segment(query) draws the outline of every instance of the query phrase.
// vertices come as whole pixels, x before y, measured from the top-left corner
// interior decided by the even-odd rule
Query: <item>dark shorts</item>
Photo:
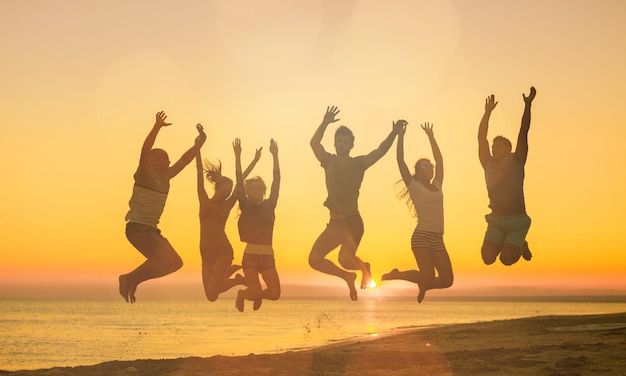
[[[243,269],[254,269],[260,272],[270,269],[275,269],[275,260],[273,255],[265,255],[244,253],[242,261],[242,265]]]
[[[203,264],[214,264],[218,258],[223,257],[227,257],[233,260],[234,256],[233,248],[226,235],[220,235],[210,239],[210,245],[203,247],[200,251]]]
[[[341,245],[340,252],[348,252],[352,255],[356,255],[356,251],[364,233],[364,227],[362,219],[359,215],[355,215],[338,220],[334,219],[330,220],[325,229],[315,242],[311,251],[311,255],[315,255],[324,257],[334,249]]]
[[[125,231],[126,236],[130,243],[141,253],[147,258],[155,257],[161,250],[168,251],[175,251],[167,239],[162,236],[161,232],[158,228],[148,225],[141,224],[133,222],[127,222]]]

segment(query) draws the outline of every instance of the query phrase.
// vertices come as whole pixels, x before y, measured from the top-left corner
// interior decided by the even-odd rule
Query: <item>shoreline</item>
[[[442,375],[602,375],[626,374],[626,312],[609,314],[565,316],[540,316],[518,319],[400,329],[379,335],[350,339],[313,348],[276,353],[228,357],[219,355],[206,358],[196,357],[156,360],[110,361],[94,365],[18,371],[0,371],[4,375],[62,376],[139,375],[361,375],[410,375],[417,374]]]

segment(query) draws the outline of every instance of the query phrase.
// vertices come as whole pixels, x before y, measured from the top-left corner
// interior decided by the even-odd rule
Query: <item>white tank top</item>
[[[435,192],[428,189],[419,181],[412,179],[408,187],[407,187],[412,201],[415,208],[418,222],[416,228],[419,230],[440,233],[444,233],[443,195],[440,181],[434,180],[432,184],[438,189]]]

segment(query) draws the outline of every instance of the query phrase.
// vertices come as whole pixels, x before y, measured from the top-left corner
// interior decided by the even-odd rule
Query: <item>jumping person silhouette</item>
[[[321,123],[315,132],[310,142],[313,152],[324,169],[326,185],[328,195],[324,205],[329,209],[330,219],[325,229],[316,240],[309,254],[309,263],[312,268],[326,274],[332,275],[343,279],[348,286],[351,300],[357,300],[357,291],[355,286],[356,274],[350,270],[358,270],[362,271],[361,289],[367,288],[371,280],[371,267],[369,263],[362,260],[355,254],[364,232],[363,222],[358,209],[358,199],[360,187],[366,170],[379,160],[388,151],[401,127],[407,123],[403,119],[392,123],[392,130],[377,148],[366,155],[351,157],[350,152],[354,145],[354,136],[351,130],[345,126],[338,127],[335,133],[334,144],[336,154],[332,154],[326,151],[321,143],[324,133],[329,125],[340,120],[336,118],[340,111],[336,106],[328,107]],[[326,257],[331,251],[340,246],[338,258],[339,263],[343,268],[336,265]]]
[[[450,259],[443,241],[444,223],[443,197],[442,188],[444,173],[443,158],[434,136],[432,125],[426,122],[422,128],[428,136],[435,162],[434,166],[427,158],[419,159],[415,165],[415,173],[411,174],[404,160],[404,138],[406,127],[403,127],[398,136],[397,149],[397,161],[404,186],[398,197],[406,199],[408,205],[413,208],[418,221],[411,238],[411,248],[418,266],[419,270],[400,271],[395,269],[383,275],[381,280],[390,280],[397,279],[409,281],[417,284],[419,288],[417,300],[421,304],[427,290],[439,288],[449,288],[453,282],[453,274]]]
[[[478,134],[479,160],[484,170],[491,212],[485,216],[488,225],[481,250],[482,258],[485,264],[491,265],[498,257],[503,265],[513,265],[522,257],[529,262],[532,256],[525,239],[531,223],[531,219],[526,212],[523,186],[525,174],[524,169],[528,152],[528,135],[531,119],[531,106],[536,94],[535,88],[531,86],[529,95],[522,94],[525,105],[515,151],[512,153],[512,144],[507,138],[500,136],[494,137],[490,153],[487,137],[490,116],[498,103],[493,94],[487,97],[485,103],[485,111],[480,123]]]
[[[126,235],[131,244],[147,258],[139,267],[128,273],[119,276],[119,292],[126,302],[134,303],[136,299],[135,294],[138,285],[147,280],[162,277],[176,271],[182,267],[183,263],[181,258],[166,238],[162,236],[157,226],[164,209],[170,186],[170,180],[178,174],[191,161],[206,139],[201,123],[196,126],[198,133],[193,146],[183,154],[177,162],[170,166],[170,161],[167,153],[161,149],[152,148],[160,129],[172,124],[165,121],[167,117],[163,111],[157,113],[155,123],[144,142],[141,151],[139,165],[134,175],[134,183],[132,195],[129,203],[130,209],[126,216]]]
[[[280,184],[280,173],[277,144],[272,138],[269,150],[273,157],[273,177],[269,197],[265,200],[266,186],[262,178],[257,176],[244,180],[241,168],[241,145],[240,140],[236,139],[233,144],[236,160],[236,177],[237,181],[236,190],[241,212],[238,223],[238,228],[241,241],[246,242],[242,263],[247,288],[238,291],[236,302],[236,308],[243,313],[245,300],[253,301],[253,310],[259,310],[263,299],[278,300],[281,294],[280,282],[275,263],[273,244],[273,232],[275,220],[275,210],[277,203]],[[259,275],[263,278],[267,288],[262,288]]]
[[[200,249],[202,261],[202,277],[205,294],[208,300],[212,302],[216,300],[221,293],[237,285],[246,284],[243,276],[238,274],[230,278],[242,266],[232,264],[234,257],[233,248],[225,232],[226,222],[233,207],[237,200],[237,195],[233,193],[233,181],[222,174],[220,161],[214,163],[208,160],[203,160],[199,149],[196,155],[197,181],[197,187],[199,203],[200,233]],[[259,159],[261,150],[256,151],[254,159],[243,174],[245,179]],[[214,193],[212,197],[208,195],[205,189],[203,174],[206,174],[206,178],[214,187]]]

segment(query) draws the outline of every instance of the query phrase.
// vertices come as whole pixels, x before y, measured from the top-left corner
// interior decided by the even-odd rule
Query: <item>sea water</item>
[[[104,299],[97,300],[7,299],[0,300],[0,370],[19,370],[95,364],[111,360],[168,359],[194,356],[207,357],[218,355],[231,356],[289,351],[313,347],[353,338],[378,335],[398,330],[448,324],[510,319],[535,316],[591,314],[626,312],[625,300],[606,301],[494,300],[442,300],[432,299],[419,305],[413,299],[355,301],[332,299],[282,299],[276,302],[264,302],[260,310],[254,312],[248,307],[242,314],[234,308],[234,298],[224,298],[212,303],[205,300],[145,300],[133,305],[116,300]]]

